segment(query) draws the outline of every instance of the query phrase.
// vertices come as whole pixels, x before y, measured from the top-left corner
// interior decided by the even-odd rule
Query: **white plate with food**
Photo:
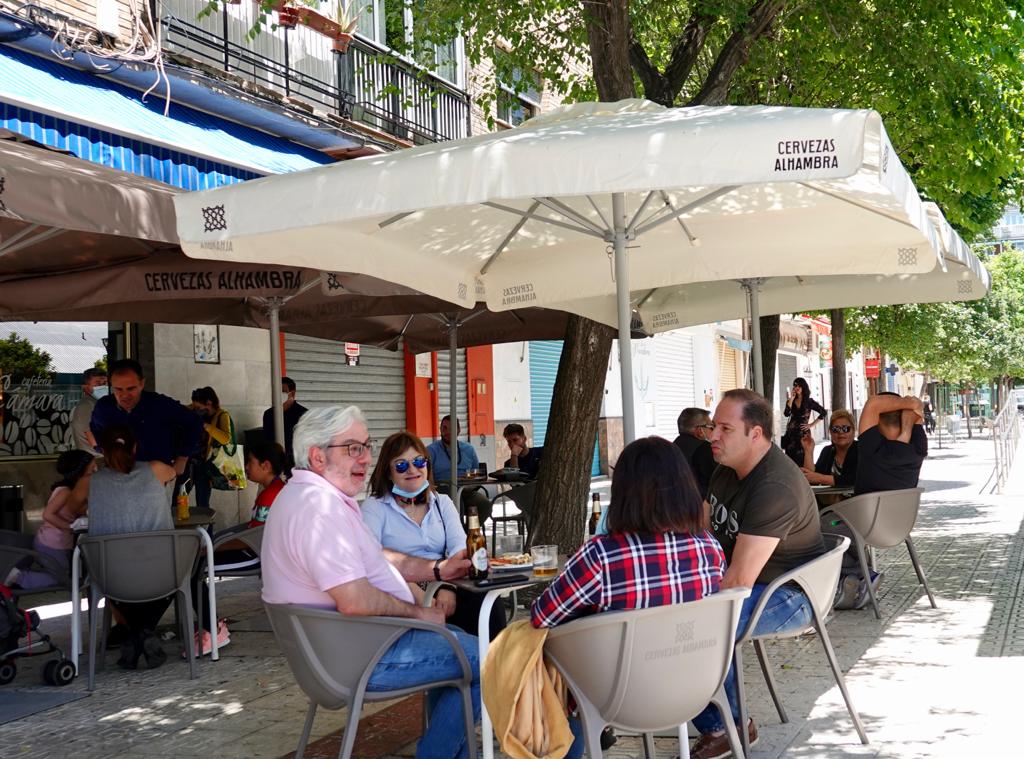
[[[522,554],[518,555],[509,555],[490,559],[490,568],[495,571],[504,571],[515,570],[519,571],[532,569],[533,565],[532,556],[529,554]]]

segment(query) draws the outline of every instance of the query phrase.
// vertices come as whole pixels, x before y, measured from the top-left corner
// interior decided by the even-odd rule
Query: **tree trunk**
[[[832,342],[832,351],[831,406],[833,410],[847,408],[847,387],[845,329],[845,314],[843,309],[832,309],[830,313]]]
[[[539,471],[535,504],[536,522],[531,540],[557,544],[561,553],[572,553],[584,542],[585,512],[589,494],[591,464],[610,351],[615,332],[606,326],[572,314],[568,321],[554,389],[545,441],[546,463]],[[584,8],[594,76],[600,101],[612,101],[635,97],[634,81],[629,59],[631,31],[628,0],[602,0],[585,3]]]
[[[562,553],[572,553],[583,543],[586,507],[589,496],[590,470],[597,430],[598,418],[614,331],[608,327],[575,315],[569,318],[551,405],[545,444],[545,465],[539,470],[535,510],[537,519],[531,542],[556,543]]]
[[[778,347],[780,342],[780,315],[760,316],[761,351],[764,394],[770,404],[774,406],[774,399],[773,395],[774,389]]]

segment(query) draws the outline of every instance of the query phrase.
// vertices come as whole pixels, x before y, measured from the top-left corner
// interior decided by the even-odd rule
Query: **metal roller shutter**
[[[462,432],[460,436],[461,440],[469,440],[466,364],[466,352],[464,348],[458,348],[456,355],[457,389],[456,403],[457,413]],[[450,351],[437,351],[438,391],[438,421],[450,413]]]
[[[738,351],[730,347],[723,339],[719,339],[716,344],[718,371],[718,384],[719,398],[729,390],[741,387]]]
[[[529,345],[530,368],[531,416],[533,424],[532,443],[537,446],[544,446],[550,414],[550,408],[562,347],[562,341],[531,341]],[[596,440],[592,463],[591,476],[600,476],[600,465]],[[549,453],[544,460],[552,460]]]
[[[695,388],[693,350],[693,337],[687,334],[670,332],[654,337],[655,364],[657,389],[655,413],[656,427],[657,434],[670,440],[674,439],[678,433],[677,419],[680,412],[685,408],[695,406]]]
[[[798,361],[796,356],[780,352],[777,354],[778,364],[778,399],[776,408],[780,410],[785,408],[786,402],[787,392],[792,386],[798,374]]]
[[[406,413],[403,352],[386,350],[366,345],[360,346],[359,366],[347,366],[343,342],[286,334],[286,374],[297,384],[297,401],[308,407],[355,404],[366,416],[371,437],[379,443],[394,432],[403,429],[406,424]]]

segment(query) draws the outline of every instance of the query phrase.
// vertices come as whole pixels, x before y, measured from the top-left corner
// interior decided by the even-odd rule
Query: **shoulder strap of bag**
[[[229,456],[234,456],[237,449],[237,442],[235,436],[235,431],[231,415],[225,410],[221,409],[221,413],[227,415],[229,422],[229,442],[223,445],[224,452]]]

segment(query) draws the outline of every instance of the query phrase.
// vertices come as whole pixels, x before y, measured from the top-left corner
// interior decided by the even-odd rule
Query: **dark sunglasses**
[[[853,428],[849,425],[834,425],[830,427],[830,431],[834,433],[849,433]]]
[[[402,474],[408,471],[410,464],[414,466],[418,469],[425,469],[428,463],[427,459],[421,455],[415,457],[411,462],[404,459],[400,459],[391,463],[397,473]]]

